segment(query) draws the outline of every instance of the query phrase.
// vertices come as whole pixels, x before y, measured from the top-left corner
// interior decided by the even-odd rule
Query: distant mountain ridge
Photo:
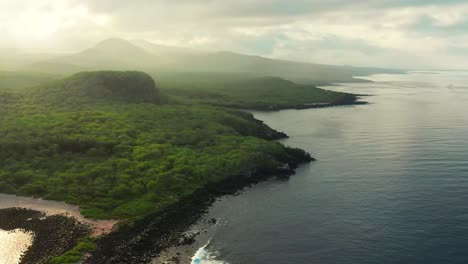
[[[135,41],[136,43],[121,39],[114,38],[105,40],[92,47],[77,53],[35,63],[28,67],[28,70],[35,70],[48,73],[72,74],[79,71],[100,70],[140,70],[148,72],[152,75],[161,72],[190,72],[231,73],[244,73],[259,76],[276,76],[297,82],[319,84],[334,82],[355,81],[352,77],[358,75],[365,75],[377,73],[396,73],[401,71],[388,69],[353,67],[316,64],[273,59],[259,56],[246,55],[227,51],[215,52],[206,52],[176,47],[158,45],[147,41]]]
[[[30,66],[30,70],[37,69],[42,72],[51,73],[72,74],[80,71],[103,70],[142,70],[154,63],[155,59],[152,54],[139,47],[138,47],[127,41],[119,39],[109,39],[103,41],[92,47],[77,53],[57,57],[51,60],[36,62]]]

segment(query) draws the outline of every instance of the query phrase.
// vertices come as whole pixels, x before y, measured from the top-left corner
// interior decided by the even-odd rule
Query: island
[[[121,246],[136,232],[148,228],[147,222],[157,219],[167,227],[158,226],[162,238],[168,232],[181,233],[184,227],[196,220],[196,215],[185,209],[202,211],[215,196],[237,191],[243,187],[274,175],[290,175],[298,165],[312,160],[310,155],[299,149],[286,147],[273,140],[285,137],[284,133],[273,130],[247,112],[235,110],[203,101],[199,97],[195,103],[188,95],[186,100],[161,91],[150,76],[142,72],[97,71],[93,72],[84,72],[21,92],[3,91],[1,97],[0,157],[3,161],[0,166],[0,192],[66,202],[79,207],[82,215],[87,218],[120,220],[114,232],[107,236],[91,239],[89,232],[76,243],[48,256],[55,263],[65,263],[61,259],[69,260],[70,251],[77,251],[76,247],[97,252],[89,257],[91,263],[100,263],[92,258],[116,257],[120,254],[131,254],[131,250],[122,251]],[[142,259],[151,257],[156,251],[149,250],[141,255]],[[74,254],[73,261],[79,260],[86,252],[82,251],[82,255]],[[167,241],[162,247],[179,241],[174,234],[174,241]],[[9,214],[19,214],[24,211],[4,211]],[[94,245],[82,247],[83,240]],[[192,221],[180,215],[193,215]],[[144,243],[138,243],[138,249],[142,251]],[[28,211],[23,212],[29,215],[38,215]],[[28,251],[23,259],[28,260]]]
[[[71,215],[52,213],[39,207],[23,209],[0,208],[0,229],[7,230],[23,229],[37,234],[36,239],[49,242],[33,246],[23,256],[22,263],[146,263],[166,248],[193,241],[193,237],[184,235],[185,231],[195,223],[217,197],[235,193],[245,187],[273,177],[286,177],[293,174],[298,165],[315,160],[303,150],[282,145],[276,140],[288,137],[284,132],[274,130],[255,118],[248,110],[271,111],[362,104],[354,94],[335,92],[317,88],[307,76],[308,71],[329,73],[334,69],[333,79],[323,74],[316,78],[316,84],[330,83],[336,80],[355,81],[351,74],[373,72],[369,69],[361,69],[303,64],[230,53],[196,54],[183,52],[174,58],[184,58],[184,63],[162,71],[148,52],[120,40],[108,40],[86,51],[35,65],[36,72],[29,69],[0,73],[0,193],[24,198],[29,197],[44,199],[39,201],[59,201],[73,207]],[[114,55],[116,51],[133,56],[125,57],[136,61],[110,64],[101,63],[119,59]],[[62,223],[69,231],[65,241],[54,239],[64,233],[62,228],[52,232],[50,227]],[[226,62],[227,69],[215,72],[218,59]],[[241,72],[253,66],[258,70],[257,74]],[[299,74],[287,69],[295,66]],[[136,70],[118,70],[119,66]],[[28,224],[24,219],[32,219]]]

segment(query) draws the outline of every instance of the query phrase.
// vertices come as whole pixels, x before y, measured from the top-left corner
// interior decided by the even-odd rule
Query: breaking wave
[[[208,243],[202,247],[197,250],[197,251],[191,259],[192,259],[191,264],[228,264],[228,263],[224,261],[216,260],[214,255],[211,251],[210,253],[207,249],[208,244],[209,246],[210,241],[208,241]]]

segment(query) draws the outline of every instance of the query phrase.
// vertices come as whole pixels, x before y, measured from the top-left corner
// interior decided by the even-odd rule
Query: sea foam
[[[192,259],[191,264],[229,264],[226,262],[218,260],[215,260],[215,256],[210,252],[207,249],[208,244],[209,246],[210,241],[208,241],[208,243],[202,247],[197,250],[197,251],[191,259]]]

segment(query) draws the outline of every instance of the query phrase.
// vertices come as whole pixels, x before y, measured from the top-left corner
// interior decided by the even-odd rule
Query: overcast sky
[[[468,68],[468,1],[452,0],[376,0],[362,1],[340,0],[129,0],[0,0],[0,50],[71,51],[86,48],[101,40],[111,37],[130,39],[145,39],[157,43],[211,50],[227,50],[272,57],[320,63],[366,66],[431,68]]]

